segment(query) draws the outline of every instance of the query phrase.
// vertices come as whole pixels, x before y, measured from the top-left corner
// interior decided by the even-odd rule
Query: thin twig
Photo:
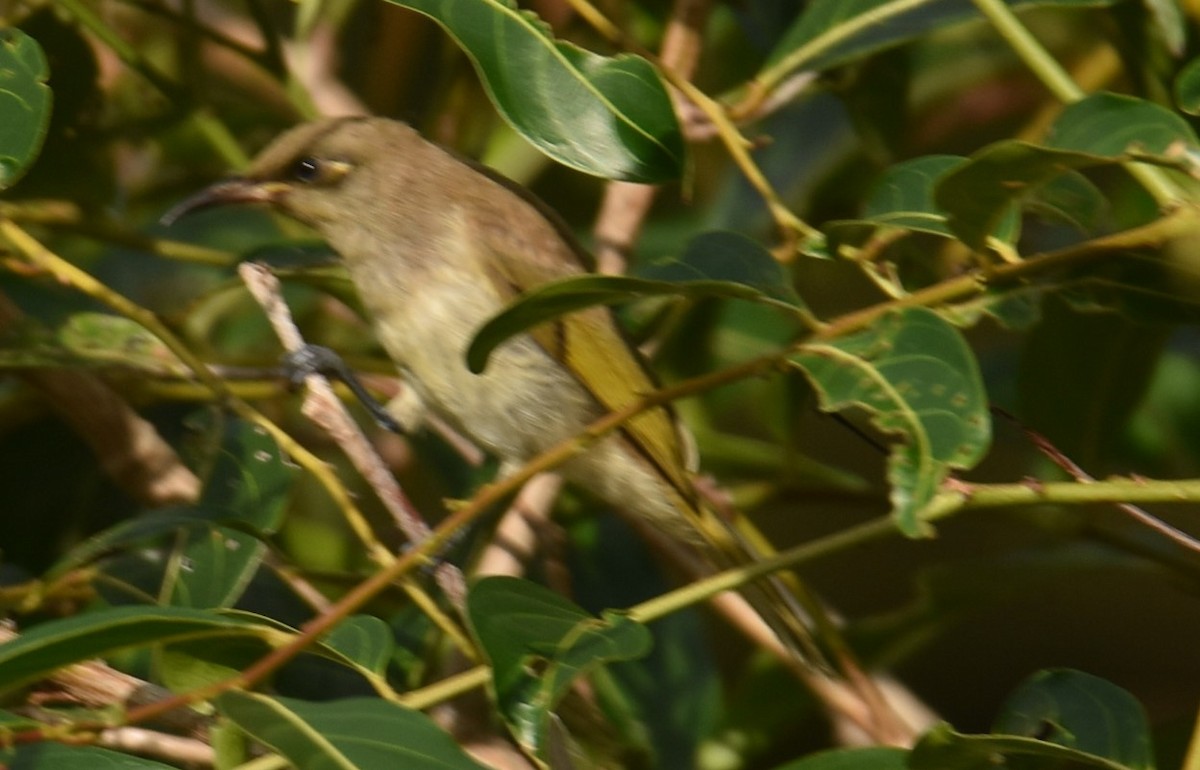
[[[1092,484],[1098,481],[1063,452],[1047,437],[1019,420],[1015,416],[1000,408],[993,407],[992,411],[1017,425],[1035,447],[1054,463],[1081,483]],[[1114,506],[1145,526],[1161,534],[1177,544],[1192,552],[1200,553],[1200,541],[1159,519],[1140,507],[1127,502],[1115,502]]]
[[[431,531],[416,508],[407,497],[357,424],[352,419],[327,379],[323,375],[312,373],[305,377],[306,394],[302,412],[324,428],[338,444],[375,491],[411,544],[418,545],[428,537]],[[262,264],[244,263],[239,266],[239,274],[263,309],[285,349],[290,352],[301,349],[305,343],[279,291],[278,281]],[[447,562],[441,562],[435,571],[437,581],[454,605],[461,608],[465,599],[465,582],[458,568]]]

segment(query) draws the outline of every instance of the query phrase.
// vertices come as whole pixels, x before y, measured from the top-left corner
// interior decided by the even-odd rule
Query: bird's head
[[[324,119],[303,124],[280,135],[260,153],[244,173],[215,183],[176,205],[161,218],[168,225],[193,211],[235,203],[266,203],[296,219],[319,229],[337,221],[361,216],[365,206],[376,200],[381,181],[393,175],[385,166],[391,158],[404,157],[407,150],[418,147],[422,142],[417,133],[404,123],[380,118],[353,117]]]

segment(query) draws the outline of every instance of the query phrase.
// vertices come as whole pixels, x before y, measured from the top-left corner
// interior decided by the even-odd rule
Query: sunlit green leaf
[[[887,461],[893,514],[902,530],[911,536],[929,534],[929,527],[920,520],[920,513],[952,469],[971,467],[985,454],[991,438],[987,398],[975,357],[956,329],[928,309],[909,309],[884,315],[867,330],[826,342],[805,344],[791,359],[815,385],[824,411],[841,411],[854,407],[866,409],[876,427],[895,438]]]
[[[631,55],[604,57],[553,38],[547,26],[531,12],[520,10],[510,0],[389,0],[430,16],[447,30],[471,58],[489,95],[507,121],[536,147],[563,164],[599,176],[645,182],[667,181],[680,175],[684,152],[681,134],[670,99],[655,69],[644,59]]]
[[[51,92],[46,83],[49,73],[47,61],[38,43],[16,28],[0,28],[0,190],[10,187],[27,171],[37,156],[48,128],[51,109]]]
[[[272,748],[300,770],[373,770],[377,768],[403,768],[407,770],[487,770],[466,754],[451,737],[423,714],[380,699],[352,698],[318,703],[232,691],[218,696],[216,703],[222,714],[255,739]]]

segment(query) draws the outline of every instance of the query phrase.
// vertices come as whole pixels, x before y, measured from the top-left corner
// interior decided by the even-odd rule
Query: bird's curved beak
[[[165,226],[170,226],[182,217],[195,211],[222,205],[238,203],[273,203],[287,187],[286,183],[276,182],[267,182],[238,177],[234,177],[214,184],[185,199],[166,212],[159,220]]]

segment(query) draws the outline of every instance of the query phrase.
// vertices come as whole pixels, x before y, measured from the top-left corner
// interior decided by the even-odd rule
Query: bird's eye
[[[322,166],[321,161],[314,157],[310,156],[306,156],[296,161],[293,166],[291,172],[293,177],[298,181],[305,183],[312,183],[318,181],[322,175]]]

